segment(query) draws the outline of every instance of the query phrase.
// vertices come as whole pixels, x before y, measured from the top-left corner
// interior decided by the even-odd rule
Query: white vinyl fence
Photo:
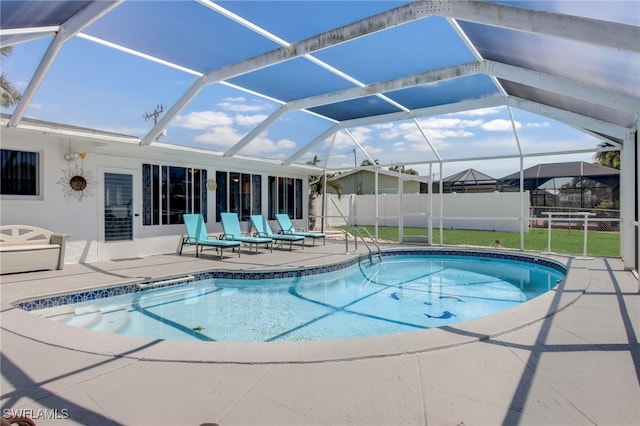
[[[440,194],[400,194],[379,194],[378,199],[378,206],[376,215],[376,195],[345,195],[340,199],[335,195],[328,194],[326,206],[327,226],[355,225],[364,226],[375,226],[377,217],[379,226],[428,227],[431,216],[433,229],[440,227],[441,207],[441,198]],[[491,193],[455,193],[442,195],[443,229],[463,229],[520,232],[521,215],[524,215],[525,231],[528,230],[530,205],[528,191],[523,196],[516,192],[495,192]],[[317,212],[321,211],[322,197],[317,198]],[[431,199],[433,206],[429,205]]]

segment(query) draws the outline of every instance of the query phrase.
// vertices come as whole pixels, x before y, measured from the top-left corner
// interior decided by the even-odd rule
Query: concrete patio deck
[[[254,254],[244,251],[240,259],[232,254],[221,261],[209,254],[197,259],[190,250],[182,256],[171,254],[136,259],[65,266],[64,270],[1,276],[1,398],[3,414],[12,410],[35,417],[38,425],[345,425],[589,425],[640,425],[640,348],[637,331],[640,327],[640,298],[637,279],[616,259],[583,259],[561,256],[548,256],[569,266],[568,278],[559,288],[511,310],[452,326],[379,337],[319,342],[246,343],[160,341],[102,334],[59,324],[12,307],[14,301],[37,296],[215,269],[246,270],[280,269],[336,263],[356,254],[345,254],[344,242],[327,241],[327,245]]]

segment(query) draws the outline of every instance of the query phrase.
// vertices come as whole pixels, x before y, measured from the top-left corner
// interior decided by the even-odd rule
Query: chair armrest
[[[57,268],[58,270],[62,270],[64,266],[65,251],[66,241],[69,237],[69,234],[62,234],[54,233],[51,235],[50,242],[53,244],[60,244],[60,252],[59,252]]]
[[[66,241],[69,237],[69,234],[61,234],[53,233],[52,235],[51,233],[50,243],[53,244],[58,244],[62,246],[64,245]]]

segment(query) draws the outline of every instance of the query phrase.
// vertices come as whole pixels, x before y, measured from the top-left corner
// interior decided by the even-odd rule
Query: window
[[[143,164],[143,225],[152,225],[183,224],[183,214],[190,213],[199,213],[203,215],[206,221],[207,215],[206,203],[207,199],[206,186],[207,172],[203,169]]]
[[[303,215],[303,207],[302,180],[298,179],[281,177],[269,176],[268,181],[269,207],[268,218],[272,220],[275,219],[275,214],[282,213],[288,214],[290,218],[302,219]]]
[[[261,185],[262,179],[261,175],[254,175],[245,173],[218,171],[216,174],[217,189],[216,194],[216,221],[220,223],[221,219],[220,213],[225,212],[236,212],[241,221],[248,221],[251,214],[261,214]]]
[[[1,165],[0,194],[6,195],[39,196],[39,156],[37,152],[27,152],[2,149],[0,156]]]

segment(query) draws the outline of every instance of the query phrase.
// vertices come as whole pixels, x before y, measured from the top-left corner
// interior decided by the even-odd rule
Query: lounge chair
[[[276,214],[276,219],[281,229],[281,232],[285,235],[296,235],[303,236],[306,238],[311,238],[315,247],[315,240],[319,238],[323,238],[323,244],[327,245],[326,244],[325,233],[315,232],[300,231],[296,230],[288,215],[286,214]]]
[[[274,234],[269,224],[262,215],[252,215],[250,217],[252,225],[255,229],[258,236],[263,237],[270,238],[276,241],[285,242],[289,242],[290,246],[291,251],[293,242],[297,241],[301,241],[302,250],[304,247],[304,241],[305,237],[297,235]]]
[[[181,256],[184,244],[196,244],[196,257],[199,257],[198,253],[202,250],[204,246],[210,246],[220,250],[220,259],[223,259],[223,248],[234,248],[238,247],[238,256],[240,256],[240,248],[241,242],[237,241],[231,241],[220,239],[210,239],[208,236],[203,216],[200,214],[184,214],[183,217],[187,233],[187,235],[183,237],[179,252]]]
[[[236,213],[221,213],[221,221],[223,229],[223,233],[221,239],[232,241],[238,241],[249,244],[250,250],[253,243],[255,245],[256,253],[258,252],[258,244],[266,244],[267,247],[271,246],[271,250],[272,252],[273,239],[266,237],[251,236],[241,232],[238,216]]]

